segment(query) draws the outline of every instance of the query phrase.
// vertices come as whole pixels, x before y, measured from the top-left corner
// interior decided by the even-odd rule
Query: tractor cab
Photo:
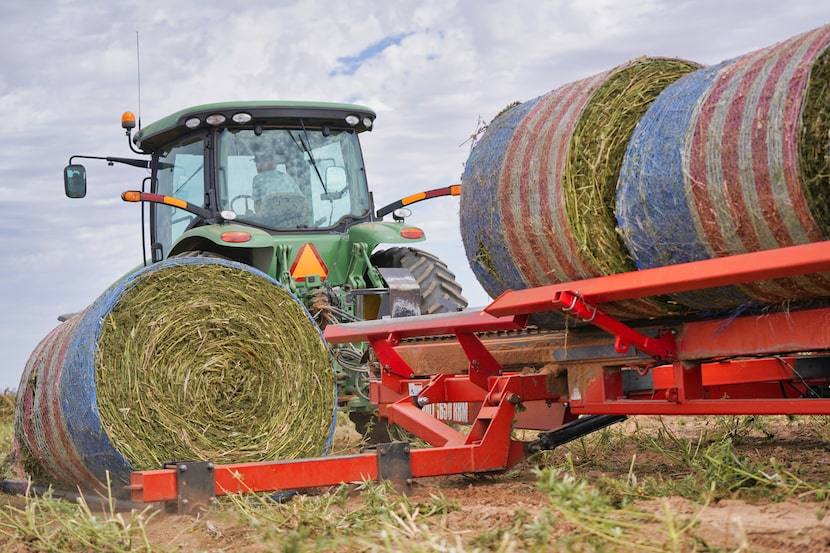
[[[169,204],[153,205],[153,246],[165,258],[179,238],[187,231],[202,225],[226,221],[258,228],[270,233],[343,232],[356,223],[372,220],[372,208],[357,133],[371,129],[375,114],[370,109],[353,106],[273,103],[249,105],[244,104],[203,106],[182,111],[139,131],[134,140],[139,149],[152,154],[153,192],[205,208],[210,212],[207,218]]]
[[[131,150],[150,159],[73,156],[64,173],[66,192],[69,197],[84,197],[86,189],[86,169],[73,158],[101,159],[150,169],[150,175],[141,189],[122,193],[124,201],[149,203],[150,240],[145,244],[145,263],[183,255],[216,255],[256,267],[289,288],[309,309],[323,302],[339,310],[333,319],[372,318],[401,311],[393,306],[416,306],[405,311],[408,315],[423,312],[418,279],[406,265],[414,265],[430,279],[436,271],[421,268],[439,263],[439,272],[446,270],[442,262],[415,249],[375,251],[379,244],[408,244],[425,240],[421,229],[405,225],[399,209],[405,204],[434,196],[424,192],[375,212],[366,177],[358,134],[372,130],[375,114],[370,108],[349,104],[274,101],[202,104],[181,110],[133,132],[136,118],[128,112],[121,118]],[[450,280],[452,309],[465,301],[456,296],[454,280],[441,276],[441,287]],[[444,309],[445,299],[430,302],[429,310]],[[393,211],[393,221],[382,221],[383,216]]]

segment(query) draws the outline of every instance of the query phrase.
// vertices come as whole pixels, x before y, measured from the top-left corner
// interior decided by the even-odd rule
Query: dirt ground
[[[462,545],[453,551],[524,550],[521,546],[498,549],[501,534],[527,525],[550,509],[551,499],[538,486],[534,468],[541,464],[562,465],[567,454],[581,476],[590,483],[606,478],[657,475],[665,479],[679,478],[678,469],[657,452],[642,446],[642,440],[626,439],[628,435],[651,435],[660,425],[651,417],[635,417],[619,425],[605,446],[572,444],[539,458],[530,459],[505,474],[486,476],[459,475],[415,480],[410,498],[414,502],[428,502],[432,496],[442,496],[460,508],[429,520],[433,530]],[[785,498],[757,495],[740,499],[727,497],[712,502],[706,507],[677,495],[636,501],[635,506],[642,511],[655,513],[658,518],[668,509],[679,521],[699,517],[693,532],[696,537],[696,551],[763,552],[783,551],[803,553],[830,551],[830,517],[823,517],[829,500],[806,488],[796,489]],[[148,540],[167,551],[229,551],[244,553],[274,550],[275,542],[263,538],[262,529],[243,522],[231,511],[216,510],[196,517],[164,514],[155,515],[148,525]],[[741,454],[757,460],[778,459],[801,478],[815,482],[830,482],[830,460],[826,452],[830,446],[806,425],[793,425],[779,420],[763,424],[763,432],[749,432],[735,446]],[[686,419],[681,425],[672,427],[677,436],[694,436],[717,422],[702,417]],[[545,550],[560,539],[584,531],[562,517],[555,517],[554,529],[547,546],[532,550]],[[362,501],[360,492],[351,491],[345,508],[356,507]],[[18,553],[33,551],[20,544],[7,545],[2,550]],[[0,501],[21,507],[23,498],[0,495]],[[627,551],[625,547],[577,550]],[[329,489],[313,489],[308,494],[324,494]],[[353,551],[372,550],[364,546],[355,545]],[[310,550],[307,544],[296,550]]]
[[[635,501],[636,508],[660,516],[667,508],[679,519],[699,517],[694,531],[698,551],[763,552],[783,551],[803,553],[830,551],[830,517],[822,516],[829,503],[816,493],[795,491],[787,498],[753,497],[749,499],[719,499],[705,507],[678,496]],[[467,544],[483,535],[494,534],[492,550],[498,549],[498,533],[530,521],[550,507],[549,497],[539,489],[532,459],[506,474],[482,477],[461,475],[416,480],[410,498],[414,501],[427,501],[436,494],[456,503],[461,508],[442,516],[439,523],[441,533]],[[217,513],[209,513],[202,518],[171,516],[157,517],[150,525],[151,541],[182,551],[220,551],[257,552],[270,550],[253,529]],[[803,477],[815,482],[830,482],[830,460],[827,455],[828,444],[804,426],[766,424],[763,435],[747,435],[737,447],[742,454],[760,460],[779,459]],[[641,475],[656,474],[666,478],[676,477],[671,466],[657,453],[644,449],[634,441],[622,440],[613,444],[613,455],[607,455],[599,462],[589,462],[583,476],[591,481],[600,477],[625,478],[632,470],[632,458],[636,459],[635,471]],[[580,464],[579,454],[591,451],[581,446],[554,452],[544,462],[558,464],[568,452]],[[702,417],[685,422],[676,432],[693,435],[712,422]],[[579,531],[573,524],[559,518],[549,543],[556,543],[557,538]],[[488,546],[468,545],[460,551],[489,550]],[[618,435],[635,432],[629,419]],[[639,428],[656,424],[643,416],[638,422]],[[360,495],[354,491],[349,502],[360,502]],[[322,493],[327,490],[313,490],[309,493]]]

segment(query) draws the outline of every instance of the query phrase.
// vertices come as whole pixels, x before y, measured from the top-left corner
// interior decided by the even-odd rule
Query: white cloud
[[[84,201],[63,198],[61,170],[71,154],[131,156],[118,121],[123,110],[138,111],[135,44],[138,30],[141,48],[141,117],[144,124],[192,104],[234,99],[296,99],[358,102],[374,108],[379,115],[375,129],[363,139],[369,179],[379,206],[413,192],[457,183],[470,149],[466,142],[481,118],[487,121],[513,100],[529,100],[552,89],[642,55],[677,56],[712,64],[830,22],[830,4],[812,1],[738,0],[630,0],[578,0],[550,2],[523,0],[441,0],[386,2],[359,0],[347,3],[317,0],[255,1],[243,4],[204,0],[93,3],[88,0],[36,0],[5,6],[0,29],[0,192],[6,216],[1,223],[0,296],[6,315],[0,324],[0,342],[6,361],[0,368],[0,388],[15,386],[28,354],[55,322],[56,314],[84,307],[112,281],[141,260],[139,210],[118,200],[121,190],[139,187],[143,171],[89,161],[90,193]],[[422,225],[430,239],[422,246],[446,259],[474,305],[487,301],[468,269],[457,228],[457,199],[446,198],[413,206],[412,224]],[[344,61],[368,52],[351,71],[342,71]],[[369,48],[391,38],[389,44],[375,53]]]

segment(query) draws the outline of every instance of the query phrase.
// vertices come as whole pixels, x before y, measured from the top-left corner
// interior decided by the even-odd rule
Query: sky
[[[143,170],[87,160],[89,192],[84,200],[70,200],[63,195],[62,170],[72,155],[132,157],[120,120],[123,111],[134,111],[145,125],[189,105],[230,100],[301,100],[358,103],[372,107],[378,115],[373,132],[361,134],[369,184],[378,207],[412,193],[458,183],[476,130],[512,102],[529,100],[572,81],[588,77],[643,55],[677,57],[710,65],[830,23],[830,2],[815,0],[531,0],[402,0],[398,1],[252,0],[245,2],[206,0],[94,2],[90,0],[30,0],[6,5],[0,23],[0,287],[0,389],[16,389],[25,363],[37,343],[57,324],[57,315],[83,310],[115,280],[142,261],[140,208],[120,201],[120,191],[139,188]],[[447,197],[414,204],[408,223],[422,227],[429,238],[418,246],[438,255],[455,273],[471,306],[484,306],[490,301],[469,269],[458,227],[458,198]]]

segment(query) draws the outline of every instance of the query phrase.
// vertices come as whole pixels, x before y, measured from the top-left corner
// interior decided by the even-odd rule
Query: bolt
[[[214,469],[214,463],[211,462],[207,464],[207,470],[209,470],[209,471]]]
[[[179,464],[178,470],[181,472],[185,472],[187,469],[187,465],[183,464],[181,464],[180,466]]]
[[[429,404],[430,402],[429,398],[424,396],[419,396],[417,399],[417,404],[420,406],[424,406]]]
[[[519,395],[514,393],[510,393],[506,398],[507,402],[511,404],[516,405],[520,403],[521,399]]]

